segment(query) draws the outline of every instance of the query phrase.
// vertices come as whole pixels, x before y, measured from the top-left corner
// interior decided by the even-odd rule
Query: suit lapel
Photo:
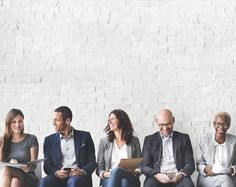
[[[76,160],[79,160],[79,153],[81,144],[80,140],[83,139],[82,134],[80,138],[79,139],[79,135],[77,131],[75,129],[74,131],[74,142],[75,148]]]
[[[114,143],[108,142],[108,151],[107,149],[108,155],[108,160],[109,158],[108,162],[109,161],[108,163],[111,163],[112,152],[114,145]]]
[[[173,154],[176,166],[177,168],[177,152],[178,148],[177,150],[178,146],[178,142],[179,144],[178,140],[177,135],[174,131],[173,134],[172,142],[173,150]]]
[[[227,156],[231,158],[229,159],[231,163],[233,162],[232,159],[233,161],[232,155],[233,157],[236,156],[231,153],[233,153],[233,149],[234,145],[233,147],[233,141],[229,135],[227,133],[226,136],[226,144],[228,153],[230,154]]]
[[[212,164],[214,164],[215,160],[215,156],[214,158],[215,152],[215,137],[213,133],[212,136],[208,139],[208,143],[209,147],[208,151],[210,159],[211,161],[212,159]]]
[[[156,135],[156,141],[153,141],[154,145],[152,146],[154,149],[153,151],[155,152],[153,153],[157,155],[157,162],[160,163],[162,156],[163,152],[163,148],[161,135],[159,131]]]
[[[54,149],[55,147],[54,151],[55,149],[54,153],[56,154],[55,157],[56,158],[57,158],[58,165],[61,165],[62,155],[61,146],[61,142],[60,135],[58,132],[55,137],[56,141],[54,141],[55,143]]]
[[[114,145],[113,142],[109,142],[107,139],[107,142],[105,144],[105,153],[104,157],[106,166],[105,167],[106,170],[109,171],[110,167],[112,154],[113,146]]]
[[[127,146],[127,154],[128,158],[131,158],[132,156],[132,146],[134,145],[130,144],[128,145]]]

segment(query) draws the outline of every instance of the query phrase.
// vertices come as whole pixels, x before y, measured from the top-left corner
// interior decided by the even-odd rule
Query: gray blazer
[[[109,142],[107,138],[103,138],[105,139],[101,139],[100,142],[98,151],[98,155],[97,160],[98,166],[96,172],[96,173],[100,178],[101,173],[102,173],[105,171],[109,171],[111,164],[112,153],[113,147],[114,146],[113,142]],[[129,144],[127,146],[127,150],[128,158],[136,158],[141,157],[141,151],[139,139],[137,137],[133,137]]]
[[[213,165],[215,160],[214,161],[215,142],[215,134],[213,133],[211,133],[206,135],[201,138],[198,146],[197,155],[197,170],[199,171],[199,175],[203,175],[204,177],[204,169],[206,166],[207,165]],[[228,155],[230,159],[229,168],[231,164],[236,170],[236,137],[230,134],[226,134],[226,145],[229,151],[229,155]]]

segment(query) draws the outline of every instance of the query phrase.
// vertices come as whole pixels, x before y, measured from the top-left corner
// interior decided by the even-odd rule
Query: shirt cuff
[[[232,176],[235,176],[236,172],[236,169],[233,165],[232,167],[233,171]]]
[[[81,170],[84,174],[86,177],[87,174],[82,168]]]
[[[178,172],[181,174],[185,177],[188,176],[183,172]]]
[[[105,171],[104,171],[100,173],[99,177],[102,179],[104,179],[103,174]]]

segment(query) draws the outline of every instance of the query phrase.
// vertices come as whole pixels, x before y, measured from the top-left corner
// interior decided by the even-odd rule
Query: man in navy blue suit
[[[92,181],[91,176],[97,165],[95,159],[95,152],[94,145],[93,141],[89,132],[82,131],[76,130],[71,126],[72,116],[71,109],[65,106],[62,106],[54,110],[54,119],[53,124],[57,132],[53,134],[46,137],[44,141],[44,156],[46,160],[44,162],[44,170],[47,176],[41,179],[39,187],[92,187]]]

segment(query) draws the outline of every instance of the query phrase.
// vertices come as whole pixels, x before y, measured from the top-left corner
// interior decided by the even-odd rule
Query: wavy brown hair
[[[12,108],[7,114],[5,121],[5,128],[2,137],[0,139],[0,161],[8,161],[8,157],[10,153],[10,149],[11,141],[13,134],[11,127],[12,120],[18,115],[22,116],[24,120],[24,116],[21,110]]]
[[[111,111],[109,115],[109,118],[111,114],[114,114],[118,120],[119,122],[118,128],[123,130],[121,136],[122,140],[126,141],[126,144],[129,144],[133,136],[134,130],[132,124],[128,115],[126,112],[120,109],[116,109],[112,111]],[[115,139],[115,135],[113,131],[110,130],[109,121],[108,122],[108,123],[104,130],[107,135],[109,141],[111,142]]]

